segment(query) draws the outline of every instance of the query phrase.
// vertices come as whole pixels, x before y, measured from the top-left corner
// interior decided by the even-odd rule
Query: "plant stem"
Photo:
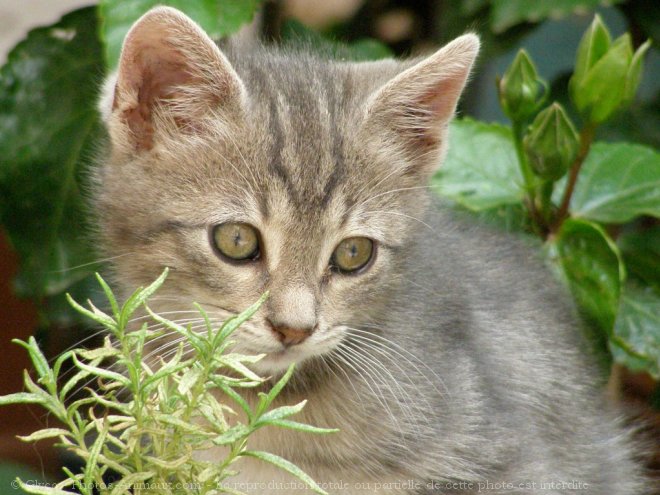
[[[588,123],[580,132],[580,146],[576,157],[570,169],[568,181],[556,216],[551,228],[551,233],[556,233],[569,215],[569,207],[574,190],[582,165],[588,154],[595,135],[596,124]]]
[[[537,208],[536,199],[536,194],[535,177],[529,165],[523,146],[524,125],[520,122],[513,121],[512,126],[516,153],[525,185],[525,202],[531,218],[533,226],[538,233],[542,233],[545,229],[543,220]]]

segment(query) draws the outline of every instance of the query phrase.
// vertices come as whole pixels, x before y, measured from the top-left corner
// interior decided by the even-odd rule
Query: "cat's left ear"
[[[244,102],[246,92],[242,82],[227,59],[218,47],[200,27],[178,10],[167,7],[158,7],[149,11],[135,23],[125,38],[116,75],[102,102],[102,111],[108,125],[113,145],[127,147],[134,152],[150,150],[160,137],[198,131],[206,116],[214,112],[226,112],[240,110]]]
[[[446,146],[447,126],[453,116],[460,96],[466,83],[479,50],[479,38],[473,34],[466,34],[456,39],[427,58],[417,63],[390,80],[373,95],[368,102],[366,123],[372,136],[379,136],[382,142],[381,148],[394,152],[393,145],[413,161],[423,160],[430,163],[424,169],[438,166]]]

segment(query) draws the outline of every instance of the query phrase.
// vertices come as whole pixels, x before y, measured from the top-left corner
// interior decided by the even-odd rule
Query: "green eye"
[[[224,256],[232,260],[240,261],[247,260],[255,260],[260,255],[258,234],[256,229],[249,224],[241,223],[224,223],[214,227],[212,231],[212,241],[216,249]]]
[[[331,265],[339,271],[346,273],[355,272],[365,267],[373,257],[374,248],[374,244],[371,239],[364,237],[352,237],[343,240],[336,248],[332,256]]]

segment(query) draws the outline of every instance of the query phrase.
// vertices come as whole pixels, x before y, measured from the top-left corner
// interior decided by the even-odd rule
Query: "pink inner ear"
[[[138,54],[134,58],[129,77],[131,88],[137,95],[137,105],[126,109],[122,112],[122,117],[129,127],[135,139],[138,149],[151,149],[153,145],[153,112],[157,105],[164,100],[177,98],[176,88],[182,85],[194,83],[196,78],[190,73],[184,63],[172,60],[155,59],[147,54]],[[115,106],[122,95],[115,95]]]

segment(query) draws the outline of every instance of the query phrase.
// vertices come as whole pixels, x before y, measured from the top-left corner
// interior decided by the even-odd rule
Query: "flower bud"
[[[547,180],[556,181],[563,176],[574,161],[578,152],[579,144],[579,137],[573,125],[560,104],[554,103],[538,114],[534,120],[523,142],[525,153],[532,169],[537,176]]]
[[[578,50],[575,71],[569,83],[569,91],[577,108],[585,119],[594,124],[600,123],[607,119],[618,109],[632,101],[640,81],[643,56],[651,44],[647,41],[634,54],[630,35],[626,33],[612,42],[608,31],[597,14],[581,41]]]
[[[498,92],[501,105],[506,115],[513,121],[520,121],[534,114],[542,104],[545,98],[547,85],[540,79],[532,61],[524,50],[520,50],[512,63],[498,83]]]

